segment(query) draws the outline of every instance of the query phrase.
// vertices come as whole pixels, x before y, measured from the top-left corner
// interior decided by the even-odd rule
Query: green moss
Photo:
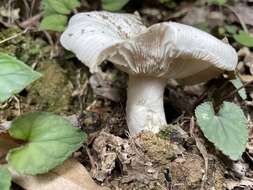
[[[163,129],[159,131],[158,136],[163,139],[173,141],[177,141],[178,138],[182,138],[178,130],[176,130],[176,128],[172,125],[170,124],[164,128]]]
[[[28,95],[31,100],[38,105],[39,109],[42,110],[54,112],[59,113],[64,111],[68,111],[70,106],[72,88],[70,83],[63,69],[55,62],[44,62],[38,70],[39,72],[43,74],[43,77],[32,85],[29,91],[29,95]]]
[[[158,163],[162,165],[165,165],[169,163],[170,161],[171,160],[175,158],[175,151],[173,146],[170,142],[170,141],[162,139],[157,135],[150,132],[143,132],[139,134],[138,138],[141,140],[140,143],[142,145],[143,151],[151,160]]]
[[[13,38],[4,42],[0,44],[0,52],[3,52],[13,56],[15,56],[26,63],[26,64],[30,65],[36,62],[39,62],[49,57],[50,49],[51,48],[46,42],[41,39],[37,38],[35,40],[29,33],[17,35],[23,31],[17,28],[7,28],[9,29],[2,30],[0,33],[0,41],[6,40],[7,39],[11,37],[13,37]]]

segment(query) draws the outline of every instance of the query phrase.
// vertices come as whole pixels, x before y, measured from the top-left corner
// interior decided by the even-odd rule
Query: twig
[[[248,82],[247,82],[240,87],[236,89],[224,97],[223,100],[227,99],[231,97],[243,88],[244,88],[249,85],[253,83],[253,80],[252,80]]]
[[[193,104],[192,109],[193,111],[197,106],[198,105],[207,97],[208,93],[208,90],[211,88],[208,88],[205,90],[204,91],[197,99]]]
[[[8,24],[13,23],[13,18],[11,16],[12,7],[12,3],[15,1],[11,0],[8,2],[7,8],[8,6],[8,14],[9,12],[8,19]]]
[[[42,16],[42,13],[40,13],[26,20],[19,24],[19,26],[21,26],[23,28],[27,28],[27,27],[32,25],[33,23],[38,21],[38,19],[39,21]]]
[[[30,9],[29,4],[27,1],[28,0],[23,0],[23,2],[25,6],[26,10],[27,8],[26,13],[26,18],[29,18],[30,13]]]
[[[47,31],[43,31],[43,32],[45,35],[48,41],[52,48],[50,51],[50,59],[51,59],[55,56],[54,47],[55,47],[54,42],[52,38],[48,32]]]
[[[246,33],[248,33],[248,29],[245,23],[241,17],[234,8],[226,4],[222,5],[227,8],[232,12],[234,13],[234,14],[238,19],[243,29]]]
[[[203,176],[202,175],[201,190],[204,190],[205,188],[205,184],[207,180],[208,168],[208,155],[207,151],[205,147],[200,141],[200,139],[196,136],[194,132],[195,126],[195,124],[194,117],[191,117],[190,124],[190,132],[191,136],[195,139],[196,145],[200,152],[204,160],[205,166],[205,172]]]
[[[13,96],[13,98],[16,102],[17,107],[18,111],[18,116],[22,115],[21,114],[21,109],[20,100],[15,96]]]
[[[35,1],[37,0],[32,0],[31,6],[30,9],[30,13],[29,17],[32,17],[33,11],[35,5]]]
[[[7,38],[1,41],[0,40],[0,44],[4,43],[17,37],[21,35],[26,33],[29,29],[30,28],[26,28],[25,30],[21,32]]]
[[[91,167],[92,169],[96,169],[96,163],[90,152],[89,148],[86,148],[86,151],[90,161]]]
[[[15,27],[15,25],[10,23],[8,23],[2,20],[0,20],[0,22],[3,26],[7,28],[14,27]]]
[[[49,43],[53,48],[54,44],[54,43],[52,38],[48,32],[47,31],[43,31],[43,32],[45,35]]]

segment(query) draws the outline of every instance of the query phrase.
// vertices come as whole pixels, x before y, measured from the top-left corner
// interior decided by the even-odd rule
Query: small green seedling
[[[34,81],[41,77],[41,74],[33,70],[24,63],[16,58],[0,52],[0,103],[5,101],[10,97],[18,93],[24,89],[25,87]]]
[[[44,13],[43,11],[43,16],[44,16],[40,24],[39,29],[42,30],[49,30],[59,32],[61,32],[65,30],[67,24],[68,16],[74,9],[80,6],[80,4],[79,0],[43,0],[42,2]]]
[[[20,141],[25,142],[20,146],[9,150],[6,159],[8,163],[5,167],[13,169],[20,174],[31,175],[43,174],[51,170],[57,166],[63,163],[66,159],[70,157],[72,153],[81,147],[86,138],[86,134],[78,128],[73,127],[69,121],[57,115],[46,112],[35,112],[26,114],[15,119],[11,124],[11,126],[8,132],[11,137]],[[9,189],[9,184],[10,178],[6,169],[0,168],[0,178],[0,189]]]

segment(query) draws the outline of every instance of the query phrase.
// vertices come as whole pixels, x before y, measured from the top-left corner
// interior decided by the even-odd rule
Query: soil
[[[119,71],[109,63],[105,63],[101,66],[103,72],[96,75],[91,75],[86,67],[69,52],[65,52],[59,44],[59,33],[47,33],[33,29],[26,33],[18,36],[0,45],[0,51],[13,55],[43,74],[43,77],[6,102],[0,105],[0,122],[9,121],[26,112],[41,111],[47,111],[66,116],[75,116],[79,127],[89,135],[89,139],[79,151],[79,159],[89,170],[91,175],[97,182],[114,190],[175,190],[212,189],[221,190],[230,188],[232,181],[237,183],[229,189],[245,189],[249,187],[240,185],[240,180],[252,176],[253,153],[252,142],[252,121],[249,121],[250,137],[246,152],[238,163],[241,167],[244,163],[248,166],[246,170],[238,175],[238,169],[233,169],[234,162],[225,157],[206,140],[200,130],[195,128],[193,136],[190,130],[190,119],[193,115],[193,109],[207,97],[206,90],[211,88],[219,89],[219,83],[212,81],[205,85],[200,85],[184,87],[180,86],[173,81],[168,82],[165,92],[165,104],[166,118],[170,125],[158,134],[153,134],[149,132],[144,132],[133,138],[129,136],[125,119],[125,111],[127,80],[127,75]],[[147,1],[131,1],[123,10],[130,12],[138,10],[148,25],[162,21],[173,20],[201,27],[220,37],[219,29],[226,22],[234,23],[238,26],[238,22],[234,21],[234,15],[230,13],[220,15],[218,6],[208,6],[200,1],[175,1],[171,0]],[[232,95],[231,100],[241,105],[249,119],[252,114],[252,85],[246,86],[247,100],[243,101],[238,94]],[[252,50],[248,48],[248,52],[240,56],[240,62],[244,64],[237,71],[242,75],[252,77],[252,64],[245,65],[246,61],[252,63],[253,55]],[[13,23],[10,28],[4,25],[0,25],[0,41],[23,31]],[[100,1],[88,1],[87,6],[81,6],[79,11],[101,9]],[[203,156],[203,151],[196,143],[199,139],[207,154]],[[252,8],[252,2],[243,0],[241,3]],[[237,42],[232,42],[238,51],[241,47]],[[231,92],[232,86],[230,85],[225,92]],[[14,185],[13,190],[21,189]],[[21,14],[19,22],[24,21]],[[194,20],[197,14],[200,19]],[[229,21],[223,20],[226,15]],[[49,44],[51,39],[54,44]]]

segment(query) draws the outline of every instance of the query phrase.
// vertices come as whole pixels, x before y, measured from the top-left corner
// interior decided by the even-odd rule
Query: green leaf
[[[233,37],[236,41],[242,45],[249,47],[253,47],[253,36],[250,34],[241,30],[240,29],[239,34],[234,34]]]
[[[122,9],[129,1],[130,0],[102,0],[102,7],[104,10],[111,11],[118,11]]]
[[[57,14],[57,13],[51,6],[49,2],[49,0],[43,0],[42,2],[43,12],[43,16],[45,16],[53,14]]]
[[[220,6],[224,5],[227,1],[228,0],[209,0],[207,1],[211,4],[221,5]]]
[[[79,0],[43,0],[42,3],[45,17],[46,16],[53,14],[58,14],[56,13],[63,14],[68,14],[74,9],[79,6],[80,6],[80,4]]]
[[[63,0],[64,3],[66,7],[68,7],[69,10],[72,10],[80,6],[80,4],[79,0]]]
[[[71,11],[72,10],[68,8],[63,0],[47,0],[48,3],[50,7],[56,11],[57,13],[64,14],[69,14]],[[70,1],[72,0],[68,0]]]
[[[80,129],[73,127],[71,123],[67,120],[59,116],[50,113],[44,112],[39,112],[37,113],[29,113],[20,117],[13,121],[9,133],[12,137],[20,140],[27,141],[27,143],[21,147],[10,150],[7,156],[7,160],[9,165],[13,167],[18,172],[23,174],[34,175],[44,173],[63,163],[69,156],[81,146],[83,142],[86,138],[86,134],[81,131]]]
[[[3,53],[0,53],[0,102],[2,102],[6,100],[11,96],[20,92],[21,91],[28,85],[37,79],[41,77],[41,73],[40,75],[39,73],[34,71],[29,67],[21,61],[17,59],[16,58]]]
[[[197,120],[197,122],[204,134],[207,139],[215,144],[216,147],[233,160],[238,160],[244,151],[245,149],[248,138],[248,133],[246,123],[246,119],[244,115],[242,110],[235,104],[228,102],[224,102],[218,113],[216,115],[211,102],[205,102],[200,105],[196,108],[195,113]]]
[[[232,80],[231,81],[231,82],[236,89],[237,89],[243,86],[243,85],[240,79],[237,77],[236,79]],[[238,91],[238,92],[240,96],[244,101],[247,97],[246,93],[245,88],[243,88]]]
[[[225,25],[225,28],[227,32],[231,34],[235,34],[237,30],[237,27],[234,25]]]
[[[40,30],[48,30],[60,32],[64,31],[66,27],[67,21],[67,16],[63,15],[55,14],[54,14],[44,17],[40,24],[39,29]]]
[[[10,190],[11,184],[11,176],[7,168],[3,167],[0,167],[0,189],[3,190]]]
[[[208,24],[205,22],[200,22],[202,23],[198,23],[194,24],[194,26],[201,30],[202,30],[206,32],[210,33],[210,30]]]

